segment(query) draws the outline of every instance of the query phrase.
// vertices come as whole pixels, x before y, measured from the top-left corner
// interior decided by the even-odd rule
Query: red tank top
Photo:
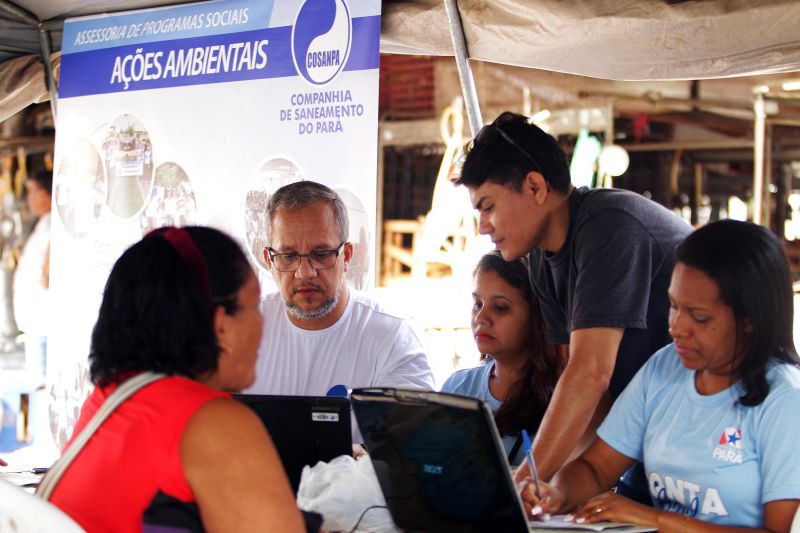
[[[51,502],[64,511],[89,532],[142,532],[142,514],[159,491],[185,502],[195,502],[194,495],[184,477],[179,447],[184,430],[194,413],[208,401],[229,396],[190,379],[179,377],[170,377],[158,381],[143,388],[122,404],[101,426],[69,467],[51,497]],[[83,406],[73,434],[73,439],[84,428],[117,385],[96,387]]]

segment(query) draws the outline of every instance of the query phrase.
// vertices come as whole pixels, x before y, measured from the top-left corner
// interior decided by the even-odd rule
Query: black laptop
[[[340,455],[352,455],[351,413],[349,399],[342,397],[324,397],[233,394],[233,397],[249,406],[262,420],[272,438],[295,493],[299,487],[302,470],[305,465],[313,466],[319,461],[327,462]]]
[[[350,397],[353,409],[392,517],[397,526],[404,529],[437,532],[529,532],[529,526],[521,501],[516,492],[508,463],[488,405],[480,400],[452,394],[380,388],[355,389]]]

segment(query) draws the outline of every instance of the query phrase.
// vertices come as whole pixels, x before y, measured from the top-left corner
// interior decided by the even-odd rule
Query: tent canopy
[[[713,0],[680,2],[659,0],[581,0],[570,2],[555,0],[460,0],[458,4],[471,59],[614,80],[688,80],[800,71],[800,4],[794,0]],[[381,51],[393,53],[453,55],[443,2],[435,0],[384,3],[385,20],[381,37]]]
[[[570,3],[557,0],[458,0],[458,4],[471,59],[614,80],[688,80],[800,71],[800,2],[793,0],[718,0],[692,1],[670,0],[578,0]],[[60,50],[62,21],[69,17],[186,3],[172,0],[0,0],[0,121],[33,102],[47,100],[41,61],[42,43],[40,28],[46,30],[53,52]],[[443,55],[454,54],[443,0],[382,0],[381,52],[389,53]]]

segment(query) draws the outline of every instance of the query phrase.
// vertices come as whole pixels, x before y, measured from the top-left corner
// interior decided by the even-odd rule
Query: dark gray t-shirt
[[[625,328],[619,349],[609,390],[613,398],[617,397],[648,358],[658,349],[670,342],[668,331],[669,302],[667,293],[674,264],[674,248],[693,228],[664,207],[635,193],[626,190],[581,188],[573,190],[569,199],[569,227],[565,243],[556,254],[534,249],[529,253],[531,282],[542,309],[548,336],[552,342],[568,344],[570,333],[577,329],[597,327]]]

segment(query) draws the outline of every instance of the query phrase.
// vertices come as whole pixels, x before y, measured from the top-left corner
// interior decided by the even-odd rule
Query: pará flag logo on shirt
[[[720,445],[727,445],[739,449],[743,449],[742,435],[741,430],[737,428],[727,427],[722,434],[719,441]]]

